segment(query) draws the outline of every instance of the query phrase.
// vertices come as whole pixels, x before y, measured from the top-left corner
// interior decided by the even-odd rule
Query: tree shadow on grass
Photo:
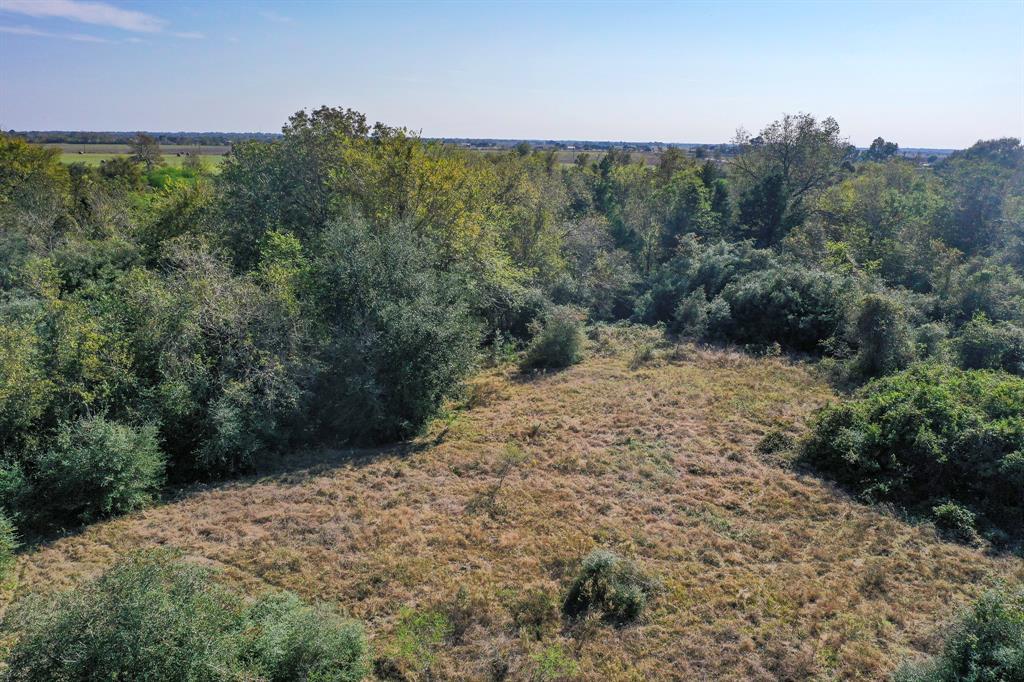
[[[162,490],[156,501],[146,508],[118,516],[112,516],[80,524],[61,527],[41,527],[23,531],[16,554],[20,556],[45,548],[61,540],[79,536],[96,524],[106,523],[144,513],[148,510],[182,502],[207,493],[227,489],[242,489],[266,483],[288,486],[298,486],[341,467],[362,467],[387,459],[399,460],[415,453],[430,449],[442,443],[449,430],[447,425],[439,434],[428,439],[414,439],[382,446],[362,448],[310,448],[297,450],[287,454],[268,455],[260,457],[252,469],[237,476],[169,486]]]

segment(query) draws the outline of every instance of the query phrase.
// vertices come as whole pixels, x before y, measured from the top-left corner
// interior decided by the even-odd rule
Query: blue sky
[[[584,2],[150,2],[54,0],[0,0],[0,125],[5,129],[170,130],[276,131],[294,110],[326,104],[357,108],[374,120],[411,127],[429,136],[639,140],[713,142],[729,140],[738,126],[755,130],[787,111],[835,117],[851,142],[864,146],[878,134],[908,147],[963,147],[982,137],[1024,136],[1024,0],[987,2],[662,2],[652,3]]]

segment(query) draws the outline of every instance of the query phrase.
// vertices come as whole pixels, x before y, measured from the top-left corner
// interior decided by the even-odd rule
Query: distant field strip
[[[123,144],[45,144],[41,146],[58,148],[62,152],[60,158],[63,163],[83,163],[89,166],[98,166],[102,161],[119,156],[126,156],[131,154],[130,146]],[[187,157],[187,154],[197,152],[203,159],[205,163],[219,165],[223,160],[224,154],[231,150],[229,146],[161,145],[161,151],[165,163],[171,166],[180,166]]]

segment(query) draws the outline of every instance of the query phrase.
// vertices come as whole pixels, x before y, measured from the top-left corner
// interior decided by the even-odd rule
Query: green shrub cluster
[[[950,627],[940,654],[931,660],[921,663],[904,665],[894,676],[894,682],[1011,682],[1024,679],[1024,591],[1018,590],[993,590],[986,593]]]
[[[892,502],[922,516],[933,515],[939,526],[962,536],[971,534],[974,519],[1007,531],[1020,530],[1024,515],[1024,380],[1001,372],[956,369],[940,365],[917,365],[907,370],[870,382],[847,401],[825,408],[818,415],[801,450],[805,460],[871,501]]]
[[[1024,328],[1005,321],[992,323],[984,313],[977,313],[962,329],[955,342],[955,349],[961,367],[973,369],[999,369],[1019,375],[1024,376]]]
[[[15,560],[15,552],[19,546],[17,533],[14,525],[8,517],[4,514],[0,512],[0,582],[6,580],[10,571],[14,564]]]
[[[291,594],[273,594],[250,602],[216,585],[207,571],[177,561],[165,553],[126,558],[95,580],[72,591],[49,597],[28,597],[17,603],[3,625],[15,641],[7,659],[5,679],[11,682],[37,682],[63,680],[147,680],[194,682],[261,680],[276,682],[303,680],[323,682],[356,682],[367,674],[367,645],[361,626],[324,607],[310,607]]]

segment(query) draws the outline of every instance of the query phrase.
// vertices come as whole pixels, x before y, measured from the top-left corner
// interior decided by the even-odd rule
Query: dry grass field
[[[189,559],[222,569],[223,579],[254,592],[273,587],[288,588],[310,599],[337,603],[367,624],[380,676],[398,679],[631,680],[732,680],[883,679],[901,660],[935,650],[937,629],[962,604],[999,578],[1024,578],[1024,562],[939,540],[933,531],[852,501],[823,481],[761,457],[754,448],[765,432],[778,426],[796,433],[813,410],[834,396],[807,365],[778,358],[757,359],[726,351],[660,346],[604,332],[591,342],[587,360],[567,371],[525,377],[506,367],[483,372],[474,380],[466,401],[418,441],[382,450],[297,455],[287,467],[244,481],[193,489],[151,510],[95,526],[24,553],[18,563],[15,593],[70,587],[131,550],[161,546],[180,548]],[[557,604],[581,557],[600,546],[632,558],[660,581],[660,591],[640,623],[619,629],[589,621],[569,626],[558,617]]]

